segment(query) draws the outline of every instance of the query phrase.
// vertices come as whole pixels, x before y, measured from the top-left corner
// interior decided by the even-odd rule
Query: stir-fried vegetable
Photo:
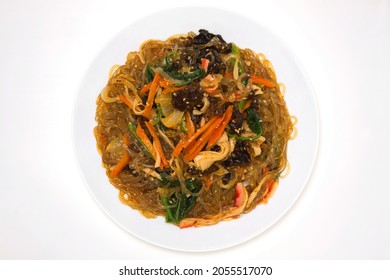
[[[204,171],[209,168],[216,162],[225,160],[231,153],[234,149],[234,144],[233,140],[229,140],[226,136],[224,140],[225,141],[218,142],[217,145],[219,149],[216,151],[208,150],[204,150],[200,152],[194,157],[193,161],[196,168],[200,170]],[[210,186],[210,182],[206,181],[205,183],[205,187],[207,190]]]
[[[186,88],[186,85],[182,86],[176,87],[169,87],[165,88],[162,92],[163,95],[166,94],[178,91],[183,89]]]
[[[137,127],[134,124],[130,123],[128,125],[129,129],[137,140],[140,143],[148,157],[152,158],[150,159],[155,159],[157,155],[153,155],[153,150],[154,152],[153,146],[149,139],[147,137],[145,133],[141,127],[139,123]]]
[[[123,152],[123,154],[118,163],[112,168],[110,173],[109,176],[110,177],[112,178],[118,176],[122,171],[128,164],[130,160],[130,157],[127,150],[125,149]],[[123,137],[123,144],[127,147],[129,144],[129,140],[126,134],[124,134]]]
[[[154,70],[152,69],[150,65],[148,65],[145,70],[145,78],[147,83],[149,83],[153,81],[155,74]]]
[[[242,183],[237,183],[235,191],[236,194],[234,204],[235,207],[240,207],[242,205],[243,201],[244,191],[244,187]]]
[[[229,132],[228,133],[229,137],[230,137],[234,138],[239,141],[252,141],[258,139],[262,134],[262,125],[258,115],[254,109],[250,108],[246,110],[247,114],[247,122],[250,129],[255,134],[249,135],[239,135]]]
[[[237,102],[237,106],[238,110],[242,113],[243,112],[250,107],[251,103],[252,103],[252,99],[243,99]]]
[[[154,101],[155,96],[156,94],[159,81],[161,78],[161,77],[158,72],[156,75],[155,75],[150,88],[148,98],[145,107],[144,114],[143,114],[146,118],[150,119],[151,117],[151,113]]]
[[[119,99],[130,108],[133,110],[133,103],[127,98],[123,95],[119,95]]]
[[[213,146],[220,138],[224,132],[226,127],[228,124],[232,116],[233,108],[233,107],[231,104],[224,115],[223,121],[219,127],[215,129],[214,133],[210,138],[208,141],[207,147],[209,148]]]
[[[232,44],[232,49],[231,47],[232,55],[233,53],[236,57],[236,59],[232,59],[232,65],[234,69],[235,67],[236,69],[235,64],[237,64],[237,76],[241,75],[243,72],[243,67],[241,61],[241,57],[239,48],[233,43]],[[235,77],[234,73],[233,71],[233,74]]]
[[[181,73],[173,69],[168,68],[164,68],[163,70],[174,82],[176,87],[177,86],[182,86],[191,83],[191,82],[204,76],[205,74],[205,70],[201,69],[196,69],[192,71],[188,72],[185,72]]]
[[[160,195],[161,200],[166,209],[166,220],[167,222],[176,224],[180,222],[183,218],[185,218],[189,212],[193,207],[197,199],[196,194],[201,190],[201,185],[198,180],[188,179],[184,182],[186,187],[193,195],[187,196],[184,192],[175,193],[168,197],[163,195]],[[166,179],[161,182],[168,188],[180,186],[179,180],[172,181]]]
[[[256,84],[260,84],[268,87],[276,87],[277,85],[273,82],[265,78],[255,75],[250,75],[251,80]]]
[[[163,113],[160,105],[157,105],[156,109],[157,111],[156,117],[152,120],[149,122],[153,125],[158,125],[160,129],[162,128],[164,129],[161,123],[161,119],[163,115]]]
[[[149,84],[144,85],[140,91],[140,94],[143,95],[150,90],[152,83],[152,82],[147,83]]]
[[[204,71],[207,72],[210,61],[210,60],[205,58],[201,58],[201,66]]]
[[[185,121],[183,117],[182,120],[180,122],[180,129],[183,133],[188,134],[188,131],[185,125]]]
[[[184,149],[185,148],[192,143],[204,132],[218,119],[218,116],[214,116],[214,117],[210,119],[207,123],[198,130],[196,132],[193,136],[187,139],[183,145]]]
[[[169,167],[169,164],[164,154],[164,153],[160,140],[154,127],[149,122],[145,122],[145,124],[150,133],[153,138],[153,139],[157,152],[161,159],[163,168],[164,167]]]
[[[247,122],[250,129],[257,135],[261,135],[262,131],[262,126],[258,115],[254,109],[252,108],[251,108],[247,110]]]
[[[267,157],[274,151],[275,140],[284,142],[285,136],[279,137],[268,121],[264,123],[264,133],[261,119],[267,120],[282,116],[274,122],[279,124],[290,119],[279,108],[284,101],[275,98],[282,98],[272,68],[262,64],[261,56],[247,49],[240,49],[233,43],[226,43],[220,35],[216,35],[201,29],[198,35],[179,36],[165,41],[152,40],[141,47],[141,51],[130,53],[124,65],[116,68],[110,75],[110,80],[98,100],[98,107],[103,102],[108,108],[101,106],[99,120],[104,118],[104,124],[96,128],[104,131],[96,136],[105,135],[104,143],[98,144],[104,159],[109,157],[107,173],[113,183],[119,182],[119,189],[124,188],[124,192],[131,198],[128,204],[142,210],[145,204],[150,208],[144,212],[148,215],[165,215],[167,222],[175,224],[182,228],[210,224],[209,216],[220,220],[236,217],[248,209],[247,201],[261,202],[260,197],[248,199],[248,192],[263,182],[268,184],[261,200],[266,202],[276,187],[264,179],[265,171],[250,177],[258,166],[270,165],[273,169],[278,168],[276,159]],[[218,205],[210,205],[214,196],[220,200]],[[132,189],[130,183],[136,185],[138,189]],[[287,135],[289,127],[284,128]],[[194,207],[198,200],[200,204]],[[265,138],[272,137],[270,141]]]
[[[184,139],[180,139],[178,143],[175,147],[172,153],[172,154],[174,157],[178,157],[179,155],[182,151],[184,147],[185,140]]]
[[[213,134],[218,128],[224,120],[224,116],[220,116],[200,135],[196,142],[195,142],[190,146],[188,146],[186,152],[185,150],[184,159],[188,161],[189,161],[193,160],[206,145],[208,141],[209,141]]]
[[[167,94],[165,95],[161,94],[156,97],[155,102],[157,105],[161,107],[161,109],[163,116],[167,117],[169,115],[174,111],[174,108],[172,104],[172,96],[171,94]]]
[[[166,55],[165,60],[165,65],[158,69],[161,75],[162,75],[169,80],[177,87],[185,85],[191,83],[191,82],[204,76],[206,72],[206,70],[202,68],[193,69],[190,71],[185,71],[179,72],[174,65],[171,58],[178,54],[174,53],[176,52],[170,52]]]
[[[180,123],[184,115],[184,112],[180,111],[181,110],[174,109],[172,113],[171,113],[166,117],[162,118],[161,121],[166,127],[171,128],[176,128]]]

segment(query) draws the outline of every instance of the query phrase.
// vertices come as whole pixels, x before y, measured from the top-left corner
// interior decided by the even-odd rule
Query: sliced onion
[[[109,72],[109,76],[108,78],[110,79],[116,71],[118,68],[119,70],[120,65],[118,64],[116,64],[112,66]]]
[[[174,109],[174,111],[166,117],[161,119],[161,121],[166,127],[171,128],[176,128],[177,126],[180,122],[184,115],[184,111],[180,111],[176,109]]]
[[[236,81],[238,79],[239,73],[239,69],[238,64],[239,60],[237,58],[235,61],[233,72],[233,77]]]
[[[193,112],[194,115],[200,115],[206,112],[210,105],[210,103],[207,97],[203,97],[203,99],[202,99],[204,104],[202,108],[200,110],[194,109]]]
[[[107,145],[106,150],[106,151],[111,152],[118,150],[122,147],[122,137],[119,136],[115,138]]]
[[[175,79],[171,77],[165,72],[164,72],[162,68],[157,68],[156,71],[164,78],[168,80],[174,84],[181,84],[186,81],[184,81]]]
[[[155,103],[160,105],[162,110],[163,115],[166,117],[170,115],[174,110],[174,108],[172,104],[172,98],[171,94],[157,94],[157,96],[155,100]]]
[[[245,88],[246,91],[249,92],[253,89],[252,88],[253,83],[251,79],[248,79],[247,84]]]
[[[117,97],[111,97],[109,96],[109,92],[111,88],[111,87],[107,85],[101,92],[100,94],[103,101],[107,103],[112,103],[117,101],[120,99]]]
[[[242,79],[248,75],[246,73],[242,73],[238,78],[236,83],[239,90],[242,91],[244,90],[244,85],[242,83]]]

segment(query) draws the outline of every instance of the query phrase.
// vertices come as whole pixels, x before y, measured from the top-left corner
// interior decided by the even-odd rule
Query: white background
[[[183,1],[80,1],[45,1],[1,0],[0,6],[0,259],[170,259],[174,258],[204,260],[209,258],[218,260],[249,259],[390,259],[390,185],[388,179],[390,151],[389,146],[389,118],[390,92],[386,85],[390,75],[390,1],[281,1],[208,1],[198,0],[187,4]],[[210,253],[180,253],[150,245],[130,235],[114,223],[98,206],[84,185],[77,166],[72,145],[72,112],[80,84],[87,69],[100,50],[120,31],[137,19],[163,9],[189,5],[214,6],[242,14],[268,27],[287,43],[302,63],[313,85],[318,101],[320,117],[321,134],[318,158],[311,178],[303,193],[291,210],[271,228],[253,240],[232,248]],[[151,23],[151,29],[160,23]]]

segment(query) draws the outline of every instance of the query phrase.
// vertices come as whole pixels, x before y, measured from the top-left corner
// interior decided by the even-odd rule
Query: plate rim
[[[181,7],[179,8],[167,9],[149,14],[131,23],[123,29],[116,33],[103,48],[99,51],[97,55],[87,68],[82,79],[73,103],[72,120],[72,131],[71,129],[72,144],[77,166],[85,186],[99,206],[108,217],[128,233],[142,241],[155,246],[175,251],[188,252],[206,252],[215,251],[237,246],[254,238],[260,236],[263,232],[267,231],[277,223],[290,211],[302,194],[310,180],[318,160],[318,151],[320,142],[321,126],[318,102],[314,88],[308,74],[300,61],[289,45],[275,32],[263,24],[245,16],[239,13],[217,8],[206,8],[224,13],[233,14],[243,17],[270,33],[275,39],[281,43],[283,48],[287,50],[293,61],[300,71],[306,84],[309,89],[310,95],[313,99],[316,129],[315,134],[314,153],[310,163],[310,168],[299,191],[287,207],[279,214],[277,218],[263,229],[256,230],[251,233],[232,241],[224,246],[218,246],[205,249],[199,249],[177,248],[148,239],[131,231],[114,217],[99,200],[91,188],[81,166],[79,155],[77,152],[77,146],[75,134],[75,124],[76,120],[75,116],[84,82],[97,57],[109,46],[111,42],[137,22],[141,22],[150,17],[157,14],[163,14],[167,12],[171,12],[177,10],[187,10],[191,7]],[[106,183],[116,190],[108,181]],[[137,210],[131,209],[131,211],[138,212]],[[201,5],[195,7],[201,9]],[[119,200],[115,202],[121,204]],[[125,205],[125,207],[130,207]]]

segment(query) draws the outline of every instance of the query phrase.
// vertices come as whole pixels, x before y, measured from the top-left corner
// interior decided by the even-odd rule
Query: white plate
[[[112,219],[129,232],[143,240],[163,247],[183,251],[208,251],[220,249],[239,244],[260,234],[281,218],[297,199],[308,180],[315,160],[319,136],[319,124],[315,96],[308,80],[297,60],[285,44],[266,28],[242,16],[221,10],[208,8],[178,8],[151,15],[136,22],[118,34],[97,56],[84,78],[74,109],[73,132],[75,152],[83,177],[96,200]],[[166,223],[163,218],[147,219],[136,211],[120,203],[117,190],[110,184],[101,165],[101,158],[96,149],[96,143],[93,134],[96,97],[105,85],[110,67],[115,64],[124,64],[128,52],[138,50],[140,44],[148,39],[165,39],[171,35],[192,31],[196,32],[203,27],[211,32],[221,34],[227,42],[235,42],[238,46],[263,52],[272,62],[279,80],[287,85],[286,100],[290,113],[298,117],[299,121],[297,127],[299,131],[298,138],[289,142],[288,156],[291,167],[290,175],[286,179],[282,179],[278,189],[267,205],[263,205],[233,221],[220,223],[209,227],[181,229]],[[202,19],[189,15],[202,15]],[[234,18],[234,24],[230,23]]]

